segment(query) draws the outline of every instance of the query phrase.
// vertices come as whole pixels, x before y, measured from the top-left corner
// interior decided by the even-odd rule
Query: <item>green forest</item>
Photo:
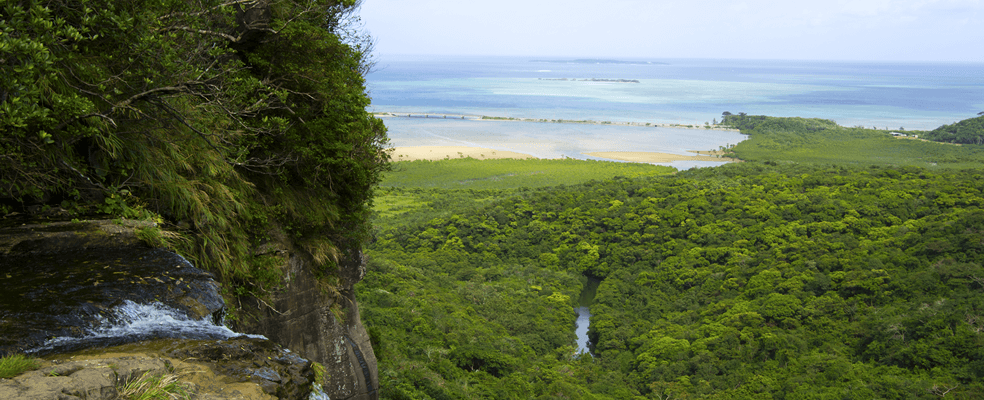
[[[979,148],[891,138],[882,132],[840,127],[827,120],[755,116],[737,124],[750,138],[730,150],[747,162],[667,174],[661,167],[642,165],[629,177],[614,169],[600,177],[595,162],[582,162],[585,173],[568,173],[555,185],[525,185],[526,181],[472,180],[435,175],[429,181],[413,171],[471,167],[458,160],[396,164],[383,180],[374,221],[368,273],[358,290],[362,313],[379,357],[382,397],[396,399],[530,398],[553,399],[633,399],[719,398],[784,399],[979,398],[984,395],[984,176]],[[576,353],[574,327],[576,302],[589,277],[602,280],[591,308],[592,355]],[[474,161],[499,175],[500,161]],[[542,160],[526,169],[546,169],[545,164],[578,161]],[[819,151],[827,146],[871,151]]]
[[[917,140],[893,137],[890,130],[878,130],[861,127],[843,127],[830,120],[811,118],[781,118],[732,114],[724,116],[722,124],[740,129],[742,133],[750,135],[750,139],[740,143],[732,149],[738,157],[747,161],[812,164],[910,166],[932,168],[978,168],[984,160],[984,147],[959,145],[960,141],[940,140],[931,133],[947,127],[945,126],[931,132],[905,131],[927,140]],[[974,120],[978,124],[984,119],[976,118],[959,122],[963,126],[972,126]],[[984,127],[978,126],[975,131],[971,129],[965,131],[984,136]]]
[[[927,139],[942,142],[952,143],[973,144],[979,145],[984,144],[984,113],[980,113],[980,117],[963,120],[953,124],[948,125],[944,125],[934,130],[927,132],[924,137]]]

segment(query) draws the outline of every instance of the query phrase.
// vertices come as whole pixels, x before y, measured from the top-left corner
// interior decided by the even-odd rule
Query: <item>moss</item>
[[[312,362],[312,368],[315,374],[315,381],[313,382],[320,384],[324,382],[327,375],[327,371],[325,366],[320,363],[316,362]]]

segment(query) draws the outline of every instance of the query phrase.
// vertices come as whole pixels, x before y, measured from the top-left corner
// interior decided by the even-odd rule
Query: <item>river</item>
[[[591,314],[589,308],[592,304],[600,282],[601,281],[593,278],[589,278],[579,298],[579,306],[576,311],[578,316],[577,319],[575,332],[577,336],[577,354],[591,354],[591,352],[588,335]]]

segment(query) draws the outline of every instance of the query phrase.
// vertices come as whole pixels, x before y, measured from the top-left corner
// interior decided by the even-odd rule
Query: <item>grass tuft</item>
[[[170,374],[153,374],[150,372],[146,372],[139,378],[123,384],[118,390],[121,399],[132,400],[165,400],[190,399],[190,393],[185,384],[179,382],[176,375]]]
[[[12,378],[28,371],[34,370],[40,367],[38,361],[20,354],[13,354],[0,358],[0,379]]]
[[[312,362],[312,368],[315,373],[315,384],[323,384],[325,378],[327,374],[327,370],[324,365],[317,362]]]

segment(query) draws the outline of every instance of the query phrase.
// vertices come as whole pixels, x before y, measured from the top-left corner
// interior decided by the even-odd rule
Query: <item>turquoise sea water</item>
[[[625,126],[507,121],[467,120],[435,118],[396,118],[388,117],[383,119],[388,128],[392,146],[463,146],[489,148],[497,150],[512,151],[547,159],[566,158],[604,160],[584,153],[611,151],[643,151],[695,155],[687,150],[713,150],[744,140],[745,136],[737,132],[699,129],[681,129]],[[680,169],[718,165],[721,163],[710,161],[677,161],[665,164]]]
[[[592,60],[483,57],[381,56],[375,71],[367,76],[374,112],[482,115],[506,117],[661,123],[703,124],[720,118],[722,112],[826,118],[845,126],[863,126],[883,128],[929,129],[975,116],[984,108],[984,64],[874,63],[743,60],[695,60],[673,59],[630,60]],[[419,136],[420,123],[403,119],[386,119],[394,142]],[[485,123],[484,134],[502,138],[515,131],[515,125]],[[593,127],[566,133],[574,138],[589,130],[592,137],[608,136],[613,143],[622,137],[621,131],[595,132]],[[527,136],[558,135],[547,123],[524,127]],[[712,149],[739,139],[729,137],[717,142],[695,142],[688,149]],[[635,151],[662,151],[659,143],[645,144]],[[457,134],[447,128],[442,136],[457,141]],[[639,81],[635,82],[596,81],[618,79]]]

